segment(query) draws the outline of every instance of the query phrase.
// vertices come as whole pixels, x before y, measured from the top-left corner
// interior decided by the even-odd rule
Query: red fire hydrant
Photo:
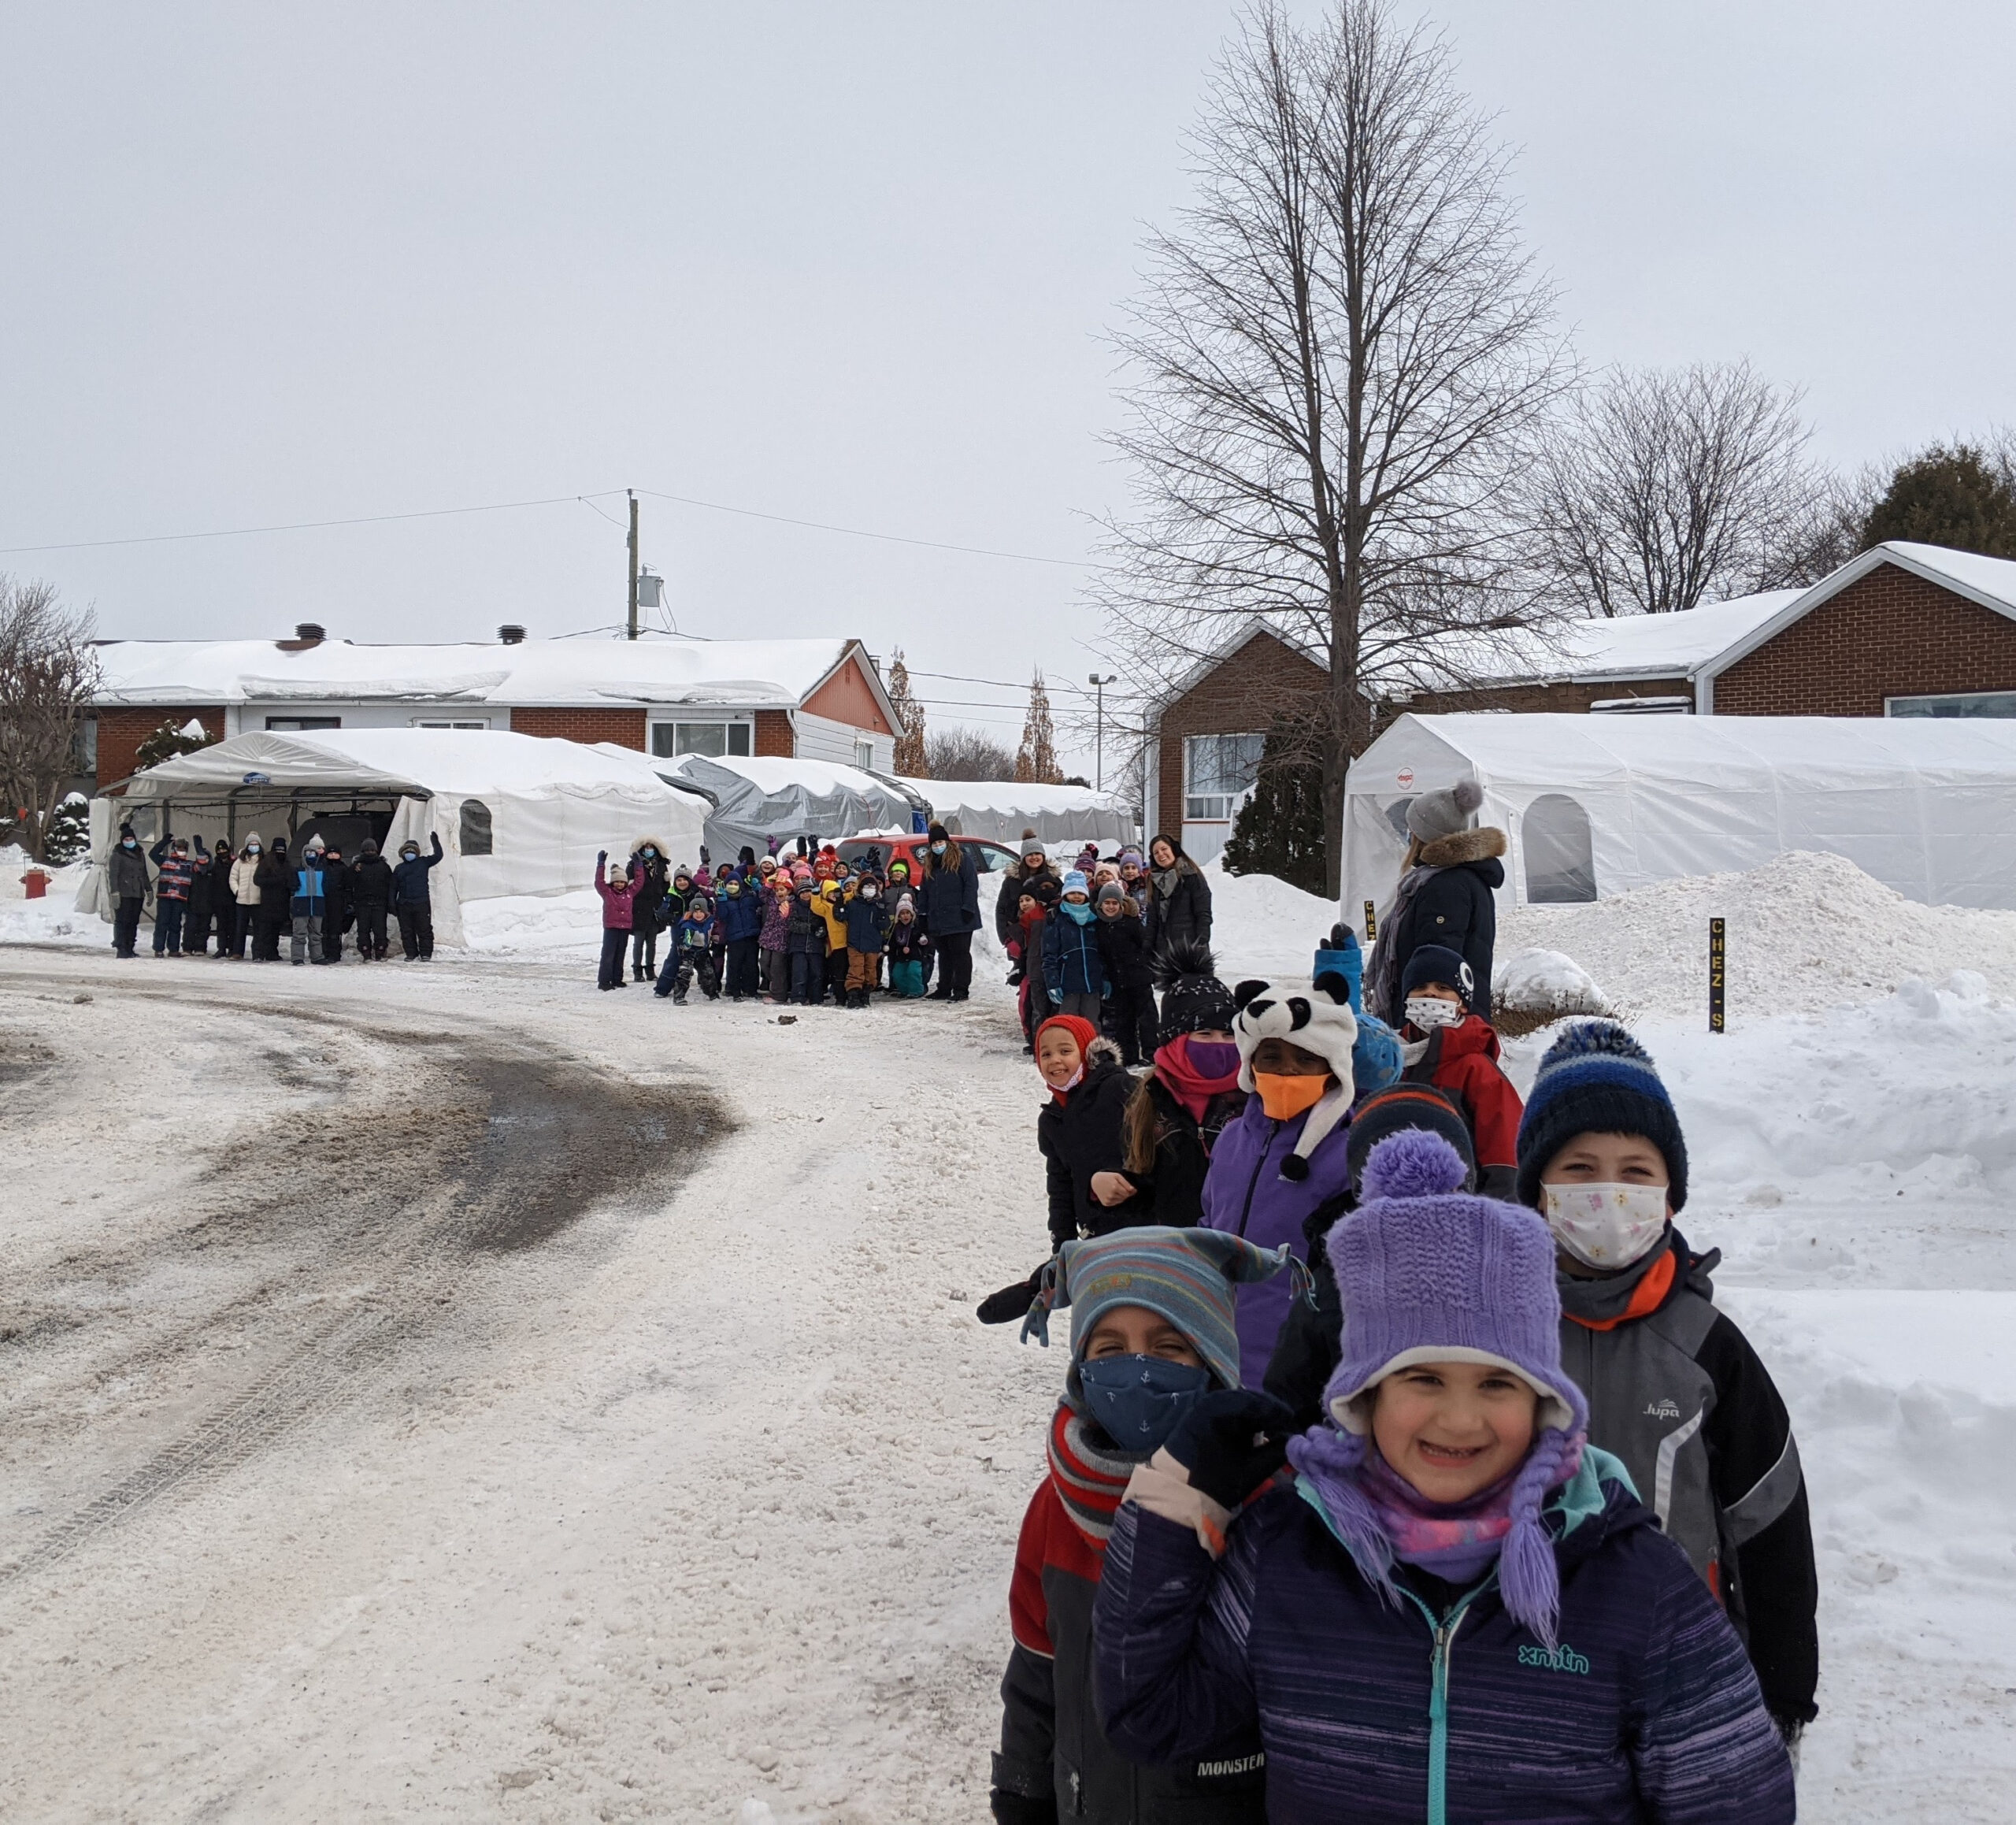
[[[45,897],[50,876],[39,867],[31,867],[20,877],[24,888],[26,899],[38,900]]]

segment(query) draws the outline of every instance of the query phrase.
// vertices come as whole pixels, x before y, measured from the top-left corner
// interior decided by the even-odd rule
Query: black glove
[[[1180,1425],[1164,1449],[1188,1471],[1191,1485],[1228,1510],[1237,1511],[1250,1495],[1285,1464],[1287,1440],[1294,1430],[1294,1413],[1283,1401],[1259,1390],[1220,1389],[1203,1395]]]
[[[1025,978],[1025,971],[1018,962],[1010,970],[1006,978],[1006,985],[1018,986]]]
[[[1040,1267],[1027,1281],[1010,1285],[986,1297],[976,1308],[976,1315],[982,1322],[991,1325],[1014,1322],[1026,1315],[1040,1286],[1043,1269]]]
[[[1036,1797],[1024,1796],[995,1787],[990,1793],[991,1813],[997,1825],[1057,1825],[1058,1817],[1054,1793]]]

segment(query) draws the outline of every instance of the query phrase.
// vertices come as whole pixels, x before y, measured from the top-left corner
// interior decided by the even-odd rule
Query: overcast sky
[[[38,546],[588,495],[617,520],[624,486],[921,540],[1075,560],[1124,485],[1099,441],[1114,419],[1106,330],[1132,284],[1141,223],[1168,219],[1186,192],[1181,141],[1233,9],[1201,0],[702,5],[93,6],[10,6],[0,24],[0,547]],[[1821,449],[1847,463],[2016,417],[2009,299],[2016,290],[2016,145],[2009,101],[2016,13],[2008,4],[1447,2],[1463,81],[1518,147],[1527,228],[1592,362],[1736,358],[1804,389]],[[625,569],[621,527],[566,498],[559,504],[387,525],[0,555],[0,568],[53,579],[113,636],[281,636],[304,618],[357,640],[487,638],[506,620],[555,634],[619,619]],[[1093,662],[1080,569],[847,537],[647,498],[643,539],[683,632],[707,636],[851,634],[936,673],[1081,681]],[[967,707],[1015,695],[928,678],[936,714],[1016,733],[1020,710]]]

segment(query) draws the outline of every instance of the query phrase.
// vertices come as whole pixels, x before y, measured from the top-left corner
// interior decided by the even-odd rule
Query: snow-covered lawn
[[[10,1142],[0,1287],[0,1815],[39,1819],[624,1819],[880,1824],[984,1818],[1011,1551],[1063,1363],[976,1322],[973,1301],[1033,1266],[1045,1247],[1034,1087],[988,943],[975,1002],[801,1014],[594,992],[592,911],[554,903],[509,909],[430,967],[111,962],[100,922],[9,900],[0,962],[0,1076]],[[1513,917],[1501,945],[1567,954],[1625,1005],[1675,1089],[1694,1158],[1688,1237],[1725,1253],[1718,1284],[1776,1372],[1797,1422],[1821,1546],[1824,1682],[1802,1770],[1804,1817],[1825,1821],[2004,1819],[2016,1787],[2016,917],[1933,913],[1781,865],[1748,877]],[[1225,977],[1300,968],[1331,909],[1277,882],[1214,879]],[[594,1086],[544,1114],[569,1129],[503,1156],[579,1216],[476,1247],[454,1241],[469,1208],[511,1197],[484,1151],[542,1117],[539,1070]],[[1707,1033],[1696,966],[1710,909],[1732,921],[1732,1030]],[[690,1144],[669,1177],[647,1170],[658,1135]],[[599,1097],[616,1111],[608,1140],[576,1134]],[[1514,1074],[1530,1072],[1544,1033],[1510,1048]]]

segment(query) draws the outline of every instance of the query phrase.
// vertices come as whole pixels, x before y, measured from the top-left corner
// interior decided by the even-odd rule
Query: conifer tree
[[[894,649],[887,679],[888,693],[898,722],[898,736],[894,747],[893,770],[901,777],[929,777],[926,755],[925,710],[914,695],[902,650]]]
[[[1266,736],[1254,789],[1239,814],[1223,854],[1224,866],[1231,874],[1271,874],[1315,895],[1325,892],[1326,851],[1321,762],[1313,745],[1319,733],[1311,720],[1278,717]]]
[[[166,720],[140,744],[135,751],[135,767],[143,770],[180,755],[193,752],[214,744],[207,730],[199,737],[183,733],[183,726]]]
[[[2016,480],[2009,464],[1968,444],[1935,445],[1897,468],[1884,495],[1873,507],[1863,527],[1864,547],[1892,540],[1919,542],[1998,557],[2016,557]]]
[[[1024,732],[1016,760],[1015,779],[1021,783],[1059,784],[1063,777],[1055,751],[1054,729],[1047,689],[1040,668],[1033,675]]]

